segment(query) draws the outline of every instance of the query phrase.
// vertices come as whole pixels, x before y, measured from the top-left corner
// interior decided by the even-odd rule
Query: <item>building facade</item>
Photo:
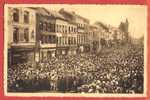
[[[110,47],[115,41],[117,45],[119,41],[126,41],[128,37],[128,23],[127,19],[126,22],[120,24],[119,28],[116,28],[109,25],[107,25],[101,22],[97,22],[93,25],[90,25],[90,21],[87,19],[79,15],[74,12],[70,12],[63,9],[61,9],[57,12],[52,10],[40,7],[9,7],[8,10],[8,18],[7,22],[8,26],[8,60],[10,65],[15,63],[16,65],[18,58],[20,63],[29,61],[33,61],[37,62],[46,60],[51,58],[54,57],[62,55],[73,55],[79,53],[87,52],[92,51],[97,52],[101,51],[104,47]]]
[[[59,12],[60,14],[64,16],[67,20],[67,21],[75,24],[77,29],[76,30],[76,36],[77,34],[76,38],[77,50],[77,52],[84,52],[86,50],[88,39],[87,41],[88,36],[87,38],[89,25],[89,20],[79,15],[74,12],[70,12],[63,9],[62,8]]]
[[[56,29],[55,25],[56,21],[55,17],[51,14],[50,13],[47,9],[43,8],[32,8],[35,9],[37,12],[37,16],[36,21],[37,19],[37,23],[36,26],[37,24],[36,30],[37,28],[36,38],[37,36],[36,41],[36,54],[37,56],[36,57],[38,62],[38,57],[40,62],[41,61],[49,59],[52,57],[55,57],[56,53],[57,38]]]
[[[17,62],[21,62],[28,61],[30,58],[30,61],[33,61],[35,58],[34,49],[35,51],[36,37],[36,12],[34,10],[27,8],[21,8],[23,7],[17,8],[13,8],[9,7],[8,10],[8,18],[7,22],[8,26],[8,45],[8,62],[9,60],[8,64],[15,64]],[[21,61],[18,61],[19,60]]]

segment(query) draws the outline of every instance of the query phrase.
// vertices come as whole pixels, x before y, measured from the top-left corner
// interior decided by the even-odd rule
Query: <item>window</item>
[[[15,27],[13,31],[13,42],[17,43],[18,41],[19,43],[19,29]]]
[[[24,30],[24,40],[27,42],[29,42],[29,29],[27,28],[25,29]]]
[[[52,43],[56,43],[56,36],[51,36],[53,37],[52,41],[53,39]]]
[[[46,38],[44,37],[46,36],[42,36],[42,44],[45,43]]]
[[[63,27],[64,26],[60,25],[60,30],[61,34],[63,31]]]
[[[40,30],[43,30],[43,23],[41,22],[40,21],[39,26]]]
[[[76,38],[74,38],[74,44],[76,44]]]
[[[34,39],[34,30],[32,30],[31,34],[31,38]]]
[[[48,31],[49,30],[48,27],[48,23],[45,22],[45,30]]]
[[[56,32],[59,32],[59,25],[56,25]]]
[[[47,22],[43,23],[43,30],[46,31],[47,29],[47,23],[45,23]]]
[[[24,13],[24,23],[29,23],[29,13],[30,12],[26,11]]]
[[[74,27],[74,34],[76,30]]]
[[[72,43],[70,44],[74,44],[74,38],[72,36],[71,41]]]
[[[55,24],[51,24],[51,32],[55,32]]]
[[[13,14],[13,21],[15,22],[19,22],[19,10],[18,9],[14,9]]]
[[[73,32],[73,27],[71,27],[71,32]]]
[[[57,37],[57,44],[59,44],[59,37]]]
[[[69,34],[71,31],[71,27],[69,25]]]
[[[64,45],[64,37],[62,37],[62,45]]]
[[[69,36],[68,41],[69,46],[71,44],[71,40]]]
[[[51,29],[51,24],[49,22],[48,24],[47,28],[48,26],[48,30],[50,33]]]
[[[49,43],[49,37],[48,36],[44,36],[46,37],[46,43]]]
[[[62,40],[60,36],[59,38],[59,45],[63,44],[62,43]]]
[[[62,25],[62,33],[64,33],[64,25]]]

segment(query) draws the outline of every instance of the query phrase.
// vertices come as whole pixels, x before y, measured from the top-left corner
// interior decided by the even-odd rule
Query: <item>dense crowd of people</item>
[[[144,61],[143,48],[141,47],[129,45],[128,47],[111,48],[106,50],[104,50],[97,55],[95,54],[87,53],[83,53],[75,55],[72,55],[60,56],[56,58],[52,58],[48,60],[46,59],[39,63],[35,64],[31,62],[19,64],[11,66],[9,66],[8,71],[8,91],[17,92],[30,92],[45,91],[56,92],[60,92],[83,93],[143,93],[144,71]]]

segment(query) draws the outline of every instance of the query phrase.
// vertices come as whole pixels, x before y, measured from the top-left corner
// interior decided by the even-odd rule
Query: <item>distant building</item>
[[[124,43],[125,43],[125,42],[127,38],[127,36],[125,36],[129,33],[126,33],[120,29],[116,27],[110,26],[112,25],[107,25],[101,22],[95,22],[95,26],[97,26],[98,30],[97,34],[99,34],[94,38],[98,37],[96,38],[100,38],[97,40],[99,40],[98,45],[99,43],[98,51],[99,51],[104,47],[110,47],[114,45],[120,45]]]
[[[96,51],[99,47],[99,32],[98,27],[97,27],[94,25],[90,25],[89,27],[88,36],[88,40],[87,38],[88,42],[88,43],[90,47],[90,51],[92,52],[96,52]]]
[[[129,27],[129,23],[127,18],[125,22],[121,22],[118,28],[123,32],[125,33],[125,40],[127,43],[129,36],[129,29],[128,31]]]

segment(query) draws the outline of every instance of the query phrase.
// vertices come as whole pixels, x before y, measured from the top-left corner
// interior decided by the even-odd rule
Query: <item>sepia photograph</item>
[[[145,96],[147,92],[147,6],[143,5],[122,5],[82,4],[5,4],[4,9],[5,14],[4,21],[4,90],[6,95],[15,96],[87,96],[97,97],[102,96],[131,96]]]

